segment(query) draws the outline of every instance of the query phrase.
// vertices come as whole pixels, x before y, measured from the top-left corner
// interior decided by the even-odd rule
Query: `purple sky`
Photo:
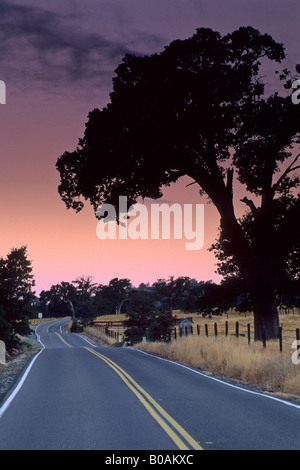
[[[101,242],[96,236],[96,221],[90,208],[86,208],[79,215],[66,210],[57,192],[59,176],[55,168],[56,159],[66,150],[74,150],[83,133],[88,112],[97,107],[102,108],[109,100],[113,74],[125,53],[148,54],[161,51],[171,41],[192,36],[197,27],[209,27],[224,34],[229,33],[242,26],[253,26],[285,45],[288,54],[286,65],[292,69],[299,59],[300,0],[109,0],[59,1],[29,0],[7,1],[0,0],[0,79],[5,81],[7,89],[7,105],[0,105],[1,139],[1,172],[0,177],[1,199],[1,243],[0,256],[5,256],[12,247],[27,245],[29,257],[32,261],[38,292],[64,280],[70,281],[81,275],[92,275],[95,282],[107,283],[113,277],[128,277],[136,286],[141,282],[153,282],[160,277],[187,275],[200,280],[219,279],[215,274],[215,259],[207,250],[216,237],[219,218],[215,209],[199,196],[195,187],[185,188],[186,181],[179,182],[165,193],[167,198],[176,202],[205,202],[205,247],[197,253],[184,251],[184,244],[175,241],[143,244],[131,241],[121,244],[113,241]]]

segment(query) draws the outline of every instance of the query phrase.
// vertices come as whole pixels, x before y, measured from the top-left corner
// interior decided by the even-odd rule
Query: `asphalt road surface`
[[[67,320],[59,320],[38,325],[37,333],[44,348],[34,359],[20,383],[0,409],[0,449],[21,450],[86,450],[90,449],[117,450],[172,450],[176,451],[215,450],[300,450],[300,406],[270,398],[262,394],[250,392],[214,379],[189,368],[128,348],[96,347],[78,335],[62,332],[61,326]]]

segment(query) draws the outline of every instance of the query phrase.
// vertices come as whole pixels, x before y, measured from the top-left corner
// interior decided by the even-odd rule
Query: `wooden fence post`
[[[237,320],[236,325],[236,337],[240,336],[239,335],[239,323]]]
[[[298,328],[296,328],[296,334],[297,346],[297,350],[299,350],[300,348],[300,329]]]
[[[225,326],[225,335],[228,336],[228,322],[226,319]]]
[[[247,326],[248,339],[248,343],[250,346],[250,323],[248,323]]]
[[[279,329],[279,347],[281,353],[282,351],[282,326],[280,326]]]
[[[208,338],[208,326],[209,325],[205,324],[205,333]]]
[[[200,326],[201,325],[197,324],[197,331],[198,337],[200,334]]]
[[[264,328],[262,331],[262,340],[263,346],[265,349],[266,345],[266,336]]]
[[[214,328],[215,336],[216,338],[218,336],[217,325],[216,321],[214,324]]]

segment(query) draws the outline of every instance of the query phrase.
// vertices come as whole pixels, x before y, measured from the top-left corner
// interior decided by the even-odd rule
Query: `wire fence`
[[[193,323],[184,327],[180,326],[180,322],[172,329],[170,331],[169,340],[173,339],[175,340],[183,336],[193,335],[211,337],[228,337],[233,336],[237,338],[246,338],[249,346],[254,340],[254,327],[253,322],[233,321],[226,320],[225,322],[214,322],[212,321],[200,324],[198,323]],[[300,328],[296,328],[289,326],[283,328],[282,324],[279,328],[279,334],[277,339],[278,349],[281,353],[285,347],[290,350],[292,344],[297,340],[297,349],[300,349]],[[91,325],[98,328],[109,337],[113,339],[117,342],[123,342],[125,326],[124,322],[120,321],[104,321],[102,322],[93,322]],[[265,349],[268,342],[263,330],[262,335],[262,344]],[[274,345],[274,340],[272,340],[272,344]]]
[[[179,337],[190,335],[197,335],[213,336],[216,338],[219,336],[225,336],[246,337],[249,345],[254,341],[254,328],[252,324],[238,321],[233,323],[226,320],[225,323],[218,324],[218,322],[192,325],[185,325],[185,328],[180,328],[180,324],[172,330],[171,338],[177,339]],[[300,328],[296,328],[294,329],[290,328],[286,330],[281,326],[279,327],[278,342],[279,351],[282,352],[284,346],[288,346],[290,348],[293,342],[297,340],[297,349],[300,349]],[[262,330],[262,343],[263,347],[267,346],[266,332]]]

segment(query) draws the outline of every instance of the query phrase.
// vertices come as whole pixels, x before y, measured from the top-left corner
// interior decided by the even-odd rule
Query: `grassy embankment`
[[[239,320],[240,333],[246,332],[247,323],[251,323],[251,331],[253,331],[253,315],[249,314],[245,316],[231,312],[228,316],[205,318],[199,315],[185,315],[189,317],[192,316],[195,325],[200,324],[200,337],[194,327],[194,336],[179,338],[168,343],[157,342],[153,343],[148,342],[136,344],[136,347],[150,353],[198,368],[207,373],[211,373],[258,387],[263,390],[286,396],[300,397],[300,365],[292,363],[292,355],[296,350],[292,348],[292,344],[295,339],[295,329],[300,327],[300,314],[280,314],[280,323],[283,328],[283,351],[279,352],[279,344],[277,340],[267,342],[267,347],[263,349],[262,342],[254,342],[252,337],[249,346],[246,336],[234,337],[235,322]],[[96,328],[89,328],[85,331],[89,336],[101,339],[112,345],[116,340],[107,337]],[[101,317],[101,320],[124,319],[125,315]],[[227,319],[229,324],[229,336],[225,337],[225,323]],[[214,322],[218,323],[218,338],[214,336]],[[204,335],[204,323],[208,324],[209,338]],[[185,317],[179,312],[175,312],[178,317]]]

